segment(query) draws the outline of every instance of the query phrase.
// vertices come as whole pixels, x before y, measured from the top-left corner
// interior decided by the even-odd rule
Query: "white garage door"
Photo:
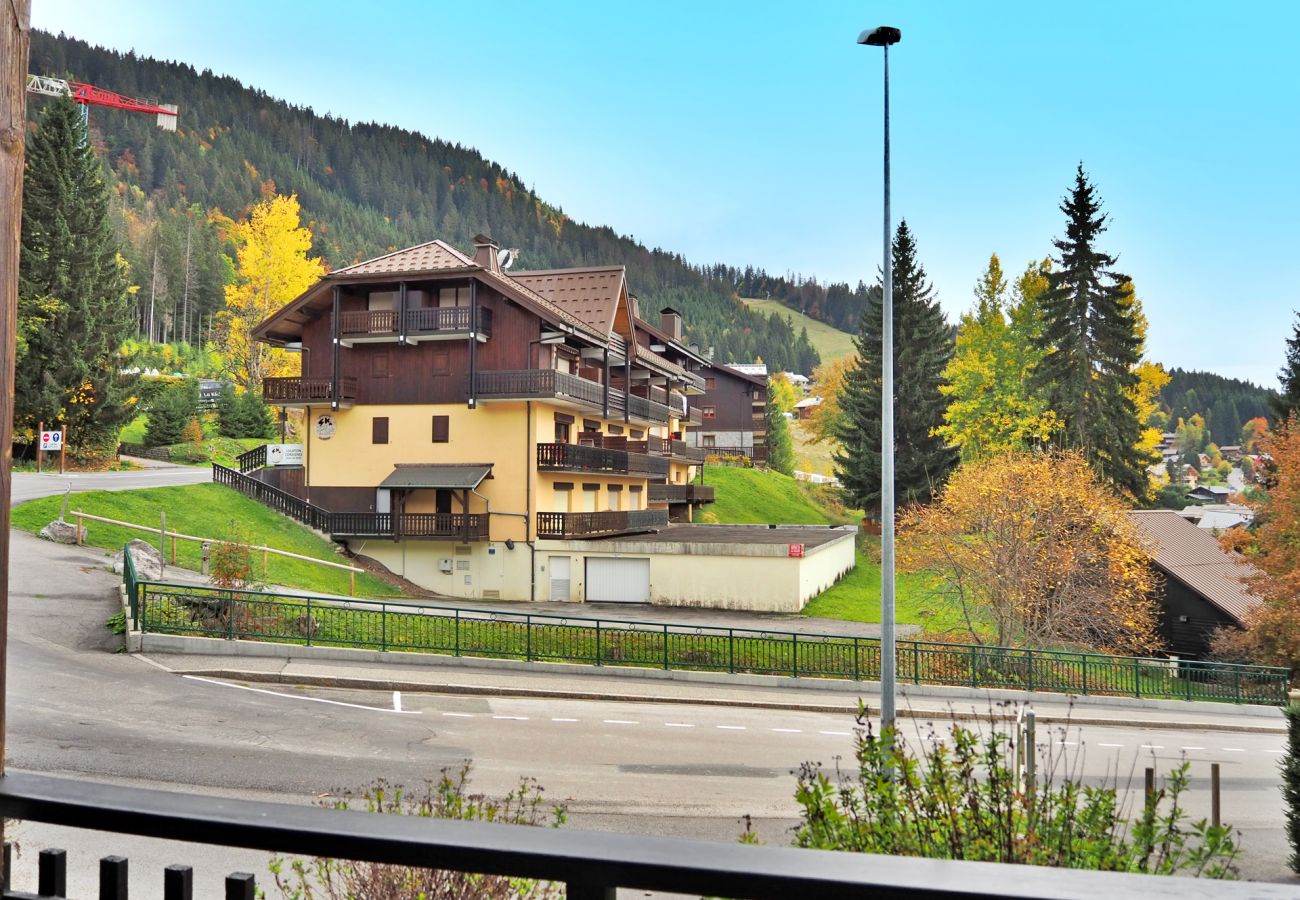
[[[650,598],[650,560],[646,558],[600,558],[592,557],[586,559],[586,602],[648,603]]]

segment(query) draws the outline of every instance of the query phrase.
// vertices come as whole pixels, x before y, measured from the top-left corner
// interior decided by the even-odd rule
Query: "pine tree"
[[[1096,241],[1108,225],[1097,192],[1079,164],[1073,191],[1060,205],[1067,218],[1066,237],[1053,242],[1060,254],[1059,267],[1046,274],[1048,286],[1041,299],[1045,342],[1050,348],[1036,370],[1035,384],[1044,391],[1063,426],[1053,437],[1061,448],[1078,450],[1121,492],[1140,499],[1149,491],[1144,459],[1138,445],[1143,433],[1134,397],[1138,383],[1136,368],[1143,352],[1139,318],[1128,277],[1111,270],[1117,260],[1096,248]]]
[[[782,382],[789,386],[788,382],[778,376],[768,379],[766,413],[766,430],[767,464],[770,469],[786,475],[792,475],[794,468],[794,455],[790,426],[778,397],[779,390],[778,384]]]
[[[1279,374],[1281,389],[1281,395],[1272,400],[1273,411],[1278,421],[1284,421],[1293,413],[1300,412],[1300,315],[1298,315],[1292,336],[1287,341],[1286,362]]]
[[[131,304],[118,243],[109,220],[109,193],[76,104],[61,97],[47,106],[37,128],[31,135],[26,160],[19,287],[19,318],[24,324],[24,362],[15,375],[15,423],[19,429],[32,428],[40,421],[65,424],[73,453],[82,457],[102,455],[116,444],[117,429],[132,417],[132,380],[120,373],[125,363],[117,352],[132,330]]]
[[[943,424],[945,401],[940,391],[943,372],[953,354],[953,337],[917,255],[913,237],[904,220],[899,224],[893,245],[895,473],[896,502],[903,505],[928,502],[957,461],[957,453],[934,431]],[[881,378],[883,311],[881,290],[871,291],[855,343],[856,363],[847,375],[840,401],[843,418],[836,434],[842,449],[834,456],[836,471],[850,504],[874,514],[879,508],[881,485]]]

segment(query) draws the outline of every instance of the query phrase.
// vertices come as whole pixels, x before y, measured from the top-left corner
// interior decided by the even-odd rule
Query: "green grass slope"
[[[808,331],[810,341],[819,354],[823,362],[854,354],[853,335],[839,330],[796,311],[775,300],[742,298],[742,302],[748,307],[766,314],[775,312],[790,322],[797,336],[800,329],[806,327]]]
[[[850,521],[845,517],[833,518],[826,509],[814,502],[795,479],[778,473],[755,469],[705,465],[703,475],[704,482],[715,487],[716,502],[703,507],[696,521],[735,524],[807,524],[822,525]]]
[[[72,494],[68,504],[69,519],[73,510],[156,528],[165,510],[168,530],[189,535],[227,540],[237,537],[246,542],[340,563],[348,561],[334,551],[333,545],[297,523],[228,488],[214,483],[111,492],[97,491]],[[267,574],[261,573],[261,554],[256,554],[256,576],[261,582],[332,594],[348,594],[349,572],[270,554]],[[54,496],[26,502],[12,510],[12,526],[35,533],[58,516],[64,497]],[[158,535],[87,520],[87,544],[113,551],[119,549],[130,539],[144,539],[157,546]],[[396,587],[364,572],[355,578],[358,596],[394,596]],[[177,565],[196,571],[200,569],[200,544],[188,541],[177,541]],[[237,536],[232,523],[239,523]]]

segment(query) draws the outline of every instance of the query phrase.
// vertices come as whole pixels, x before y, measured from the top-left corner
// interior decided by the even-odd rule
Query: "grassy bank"
[[[165,510],[169,531],[222,540],[238,539],[251,544],[267,546],[323,560],[346,563],[330,543],[299,524],[221,485],[201,484],[115,492],[97,491],[72,494],[67,509],[157,528]],[[261,554],[257,554],[257,578],[266,583],[323,593],[348,594],[349,572],[270,554],[266,574],[261,571]],[[13,527],[35,533],[58,516],[63,500],[60,495],[27,502],[12,510]],[[145,539],[156,546],[159,536],[98,522],[86,522],[88,544],[115,552],[131,539]],[[396,594],[398,588],[364,572],[355,578],[358,595],[380,596]],[[177,541],[177,565],[196,571],[201,568],[201,547],[195,542]]]
[[[854,354],[853,335],[813,319],[788,307],[776,300],[743,298],[742,301],[746,306],[766,314],[776,313],[789,321],[797,334],[801,328],[807,328],[810,341],[819,354],[823,362]],[[812,373],[800,373],[808,375]]]

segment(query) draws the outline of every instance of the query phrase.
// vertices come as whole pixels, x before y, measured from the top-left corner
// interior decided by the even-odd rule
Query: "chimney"
[[[489,271],[500,273],[499,261],[497,255],[499,248],[495,241],[486,235],[479,234],[474,237],[474,262]]]
[[[682,338],[682,317],[680,313],[669,307],[667,307],[661,310],[661,330],[667,333],[675,340],[680,342]]]

